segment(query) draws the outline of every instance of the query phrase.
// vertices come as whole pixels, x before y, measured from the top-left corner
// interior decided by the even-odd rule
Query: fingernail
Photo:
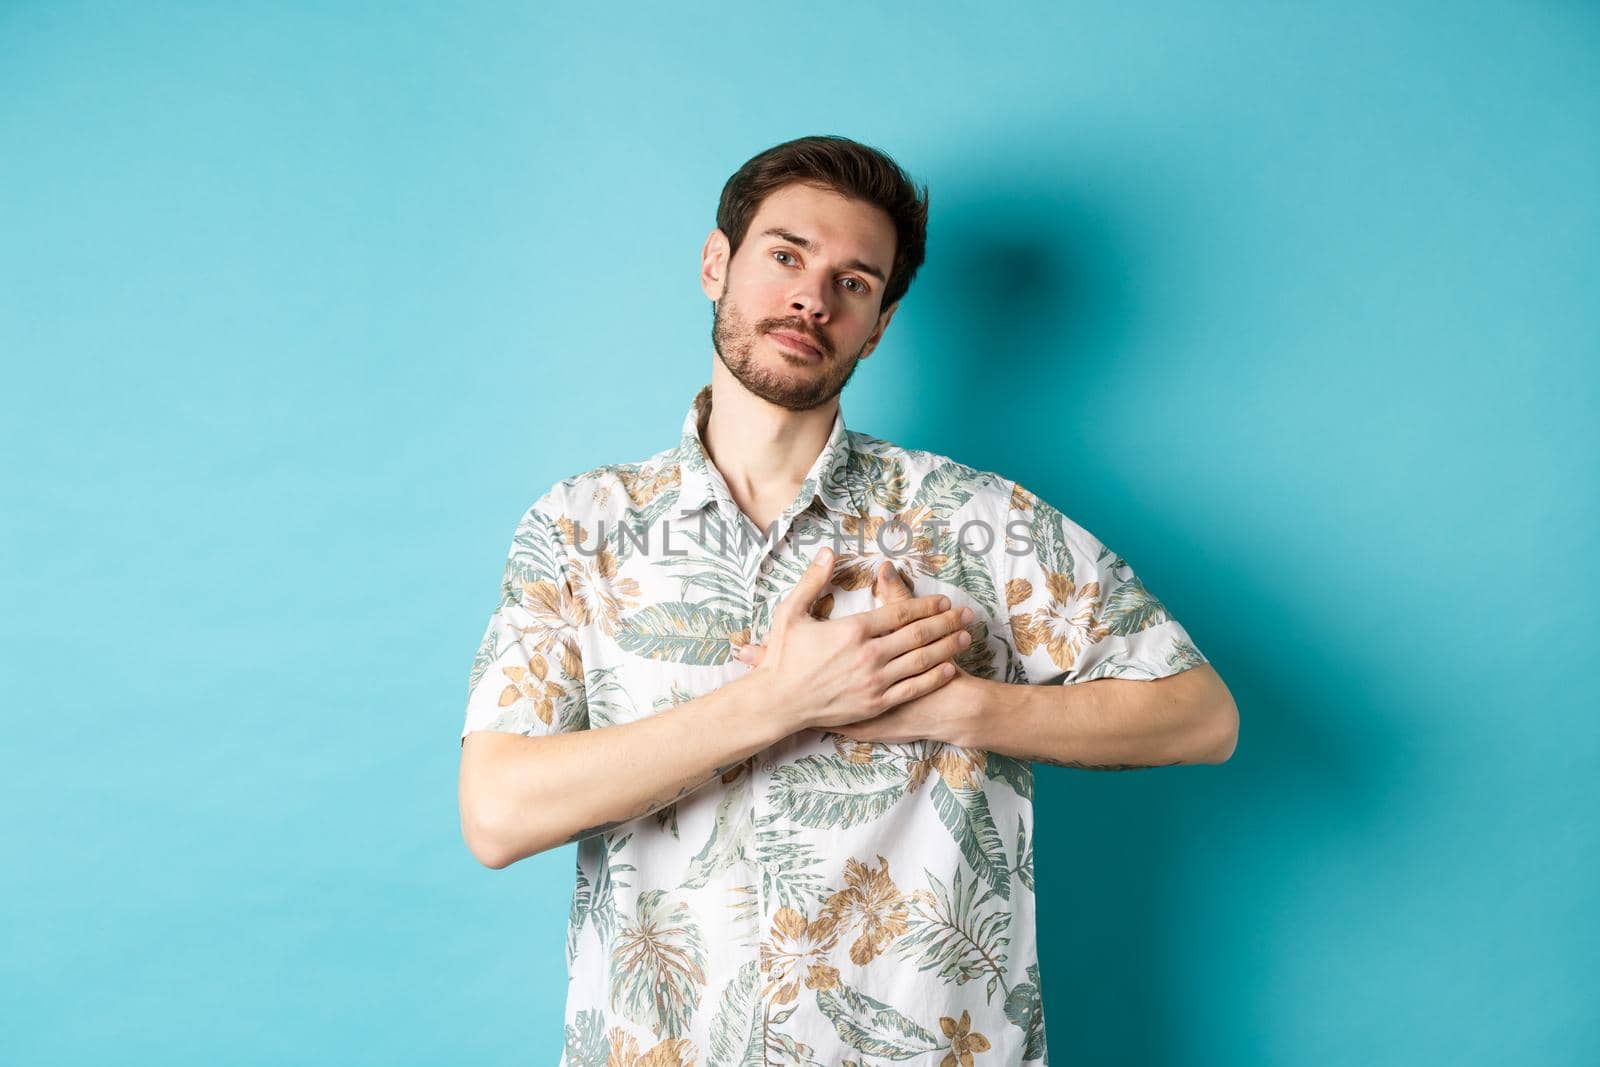
[[[830,554],[830,550],[827,548],[823,548],[818,551],[815,558],[815,562],[819,563],[825,563],[829,560]]]
[[[974,618],[974,613],[970,607],[964,607],[960,615],[961,621],[965,624],[970,624]]]
[[[940,604],[940,610],[948,610],[952,606],[948,597],[941,597],[939,604]]]

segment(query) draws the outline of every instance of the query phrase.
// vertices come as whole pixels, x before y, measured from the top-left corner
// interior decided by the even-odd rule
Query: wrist
[[[951,689],[950,698],[951,716],[947,724],[945,741],[949,744],[966,749],[988,749],[991,739],[992,727],[1004,713],[1005,698],[1010,687],[1004,683],[978,677],[962,672],[945,687]]]
[[[817,709],[809,705],[804,693],[797,692],[778,683],[772,676],[772,672],[763,664],[755,667],[732,683],[741,689],[742,703],[774,728],[774,742],[813,725]]]

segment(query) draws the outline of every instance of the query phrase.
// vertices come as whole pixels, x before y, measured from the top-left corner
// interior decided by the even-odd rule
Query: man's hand
[[[791,592],[775,607],[766,643],[740,647],[735,656],[754,667],[751,677],[761,676],[781,707],[793,709],[799,718],[797,728],[835,729],[842,724],[873,720],[889,709],[938,691],[962,672],[949,661],[972,641],[964,627],[971,617],[970,609],[950,609],[948,598],[938,595],[911,598],[909,590],[878,608],[843,618],[818,620],[810,612],[832,577],[833,552],[823,547]]]
[[[940,664],[922,675],[937,674],[941,665],[947,671],[932,686],[896,700],[888,699],[881,710],[863,717],[847,718],[836,709],[811,725],[857,740],[895,744],[928,738],[957,744],[968,715],[977,702],[971,688],[983,683],[952,663]],[[874,595],[884,606],[871,611],[819,624],[826,626],[879,616],[884,612],[940,599],[936,597],[915,598],[891,563],[886,561],[878,568],[874,583]],[[936,648],[949,649],[948,658],[952,658],[971,643],[971,636],[964,629],[923,647],[924,653]],[[759,668],[766,664],[771,640],[765,644],[750,644],[739,647],[735,658]],[[962,615],[956,626],[971,622],[970,608],[938,617]],[[797,593],[812,577],[810,571],[796,588]],[[813,601],[825,584],[809,595]],[[892,698],[897,694],[892,689],[885,697]]]

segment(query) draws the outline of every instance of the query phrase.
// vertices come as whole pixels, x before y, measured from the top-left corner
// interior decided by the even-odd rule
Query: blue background
[[[1572,1064],[1600,1062],[1597,590],[1600,364],[1600,12],[1594,4],[1027,4],[972,15],[967,4],[615,7],[91,4],[0,4],[0,347],[3,354],[5,788],[1,1060],[21,1064],[554,1064],[559,1044],[570,846],[495,872],[477,866],[459,837],[455,788],[466,677],[517,518],[555,478],[669,447],[713,356],[697,261],[723,181],[751,154],[803,133],[842,133],[886,149],[932,189],[929,259],[879,350],[842,396],[849,426],[1002,472],[1040,493],[1127,557],[1215,663],[1241,707],[1242,739],[1230,764],[1119,776],[1040,768],[1041,945],[1049,1045],[1058,1064]]]

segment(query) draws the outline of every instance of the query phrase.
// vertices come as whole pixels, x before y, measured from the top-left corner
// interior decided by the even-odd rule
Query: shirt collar
[[[814,499],[820,499],[826,508],[840,516],[863,516],[867,510],[862,506],[855,478],[850,477],[851,453],[850,436],[845,427],[841,405],[837,411],[828,439],[803,480],[796,498],[783,513],[786,519],[809,506]],[[686,512],[696,512],[720,497],[735,507],[725,481],[706,455],[703,442],[703,428],[711,410],[711,387],[708,383],[696,394],[683,421],[678,449],[679,473],[679,507]]]

